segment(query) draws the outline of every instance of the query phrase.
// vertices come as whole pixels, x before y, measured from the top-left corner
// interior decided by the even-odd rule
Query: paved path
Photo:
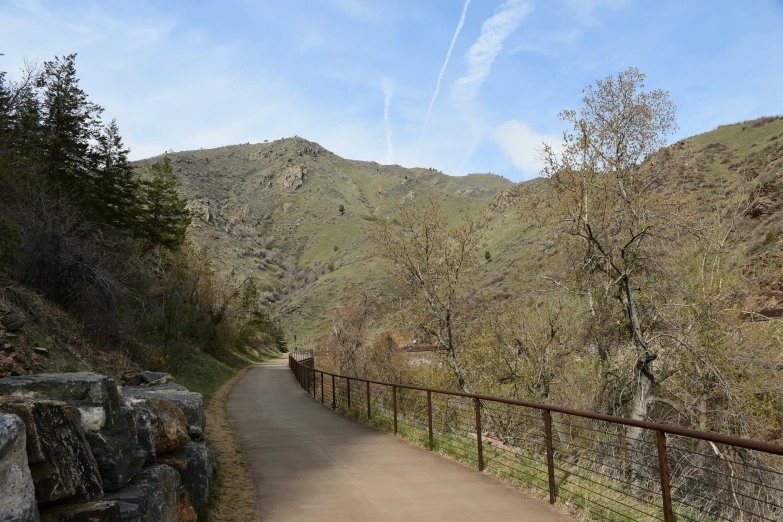
[[[543,502],[527,496],[484,474],[346,418],[315,401],[300,388],[288,369],[286,360],[282,359],[256,366],[236,385],[228,400],[228,412],[245,454],[255,482],[261,519],[265,521],[429,521],[514,521],[535,522],[572,520]]]

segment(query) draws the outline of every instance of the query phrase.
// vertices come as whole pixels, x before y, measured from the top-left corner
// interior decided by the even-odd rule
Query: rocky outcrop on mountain
[[[197,198],[189,201],[188,200],[187,207],[190,212],[195,218],[200,219],[206,222],[212,222],[213,217],[210,211],[209,200],[205,198]]]
[[[300,188],[304,182],[308,169],[300,165],[288,165],[279,174],[277,178],[277,182],[281,189],[287,190]]]
[[[504,212],[508,208],[513,204],[516,198],[514,191],[510,189],[502,192],[497,195],[495,201],[488,207],[487,212],[490,216]]]
[[[39,514],[35,498],[33,480],[28,465],[26,447],[25,425],[17,415],[0,414],[0,522],[34,522],[39,520]]]
[[[111,378],[94,373],[46,374],[0,378],[0,522],[110,522],[195,521],[208,496],[216,468],[211,444],[206,440],[191,440],[191,435],[202,436],[204,423],[204,414],[201,396],[176,383],[170,374],[143,372],[129,380],[138,386],[127,388],[127,397]],[[182,409],[163,395],[172,397],[187,408],[192,420],[188,419]]]

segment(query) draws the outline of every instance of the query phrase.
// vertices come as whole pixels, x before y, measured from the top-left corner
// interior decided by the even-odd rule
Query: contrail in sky
[[[504,42],[524,21],[534,9],[533,3],[529,0],[505,0],[496,10],[493,16],[483,22],[480,36],[470,48],[466,56],[468,68],[467,72],[455,82],[452,88],[452,97],[462,109],[472,128],[477,131],[473,143],[457,169],[461,171],[463,167],[471,157],[483,139],[483,126],[481,120],[476,113],[475,103],[481,87],[490,74],[493,63],[502,50]]]
[[[462,12],[459,22],[454,34],[444,62],[437,79],[436,87],[431,100],[425,119],[421,135],[417,145],[414,164],[418,163],[419,150],[423,140],[434,103],[439,92],[441,85],[442,78],[449,62],[456,40],[463,27],[465,21],[466,15],[470,0],[466,0]]]
[[[390,107],[393,96],[392,83],[388,78],[382,78],[382,87],[384,94],[384,112],[383,116],[384,120],[384,127],[387,147],[386,164],[391,164],[393,160],[394,152],[390,122]]]

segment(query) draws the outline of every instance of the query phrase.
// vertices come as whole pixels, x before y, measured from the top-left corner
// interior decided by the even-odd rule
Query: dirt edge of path
[[[226,406],[228,396],[236,383],[245,376],[253,366],[248,366],[226,381],[213,395],[206,409],[207,424],[205,436],[212,442],[218,465],[218,476],[210,499],[208,513],[204,520],[208,522],[246,522],[259,520],[259,514],[256,502],[256,490],[244,455],[228,416]]]

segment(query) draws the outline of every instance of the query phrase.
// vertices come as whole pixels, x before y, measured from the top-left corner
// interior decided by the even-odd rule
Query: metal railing
[[[539,488],[552,504],[558,501],[601,520],[618,521],[770,521],[783,522],[783,446],[728,435],[498,397],[376,381],[317,370],[312,350],[289,354],[289,365],[298,382],[314,399],[360,421],[401,436],[417,444],[445,454],[494,475],[515,486]]]

